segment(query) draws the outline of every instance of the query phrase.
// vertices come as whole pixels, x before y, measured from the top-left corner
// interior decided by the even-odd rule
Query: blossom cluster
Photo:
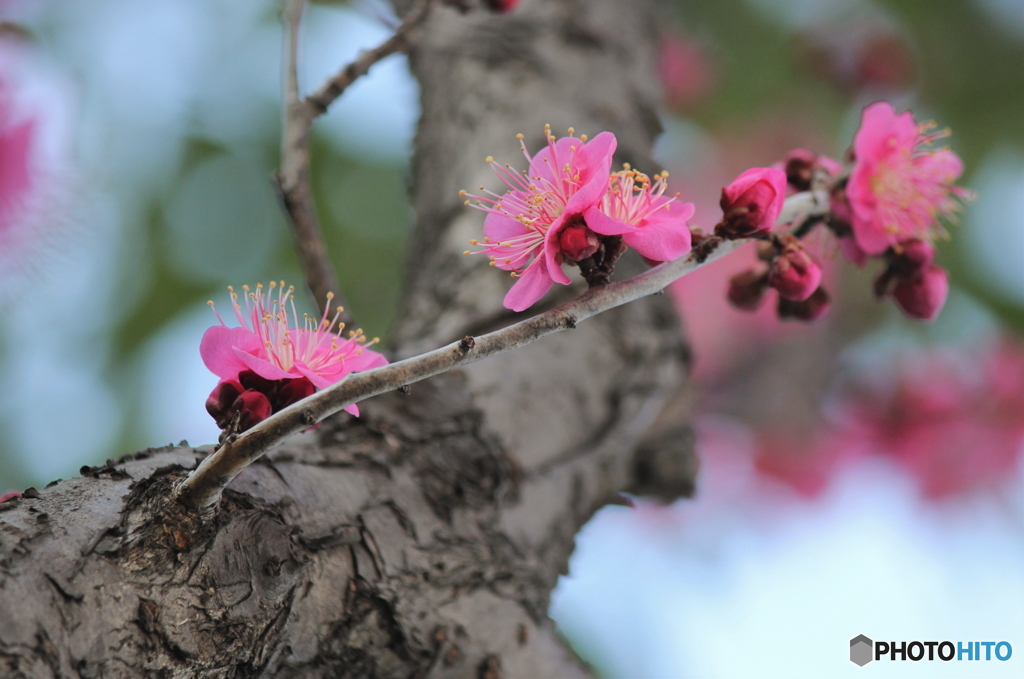
[[[720,238],[757,238],[765,241],[759,255],[767,264],[741,273],[731,280],[728,297],[736,307],[750,311],[758,308],[768,287],[778,290],[780,317],[813,320],[826,313],[830,297],[821,285],[821,267],[794,235],[773,233],[774,223],[786,194],[818,187],[829,188],[831,199],[829,214],[805,221],[793,232],[802,237],[819,223],[825,223],[838,238],[840,251],[860,267],[874,256],[886,264],[874,284],[877,297],[891,297],[909,317],[932,321],[943,306],[948,292],[947,273],[934,262],[936,252],[931,240],[944,233],[942,220],[952,220],[970,192],[953,184],[964,169],[960,160],[949,148],[933,148],[933,143],[947,133],[934,133],[932,124],[917,125],[910,111],[897,115],[889,103],[879,102],[866,107],[851,150],[851,165],[848,169],[832,159],[801,149],[792,152],[776,167],[747,170],[722,192],[723,218],[714,231]]]
[[[246,430],[273,414],[320,389],[340,381],[351,372],[371,369],[388,363],[384,356],[366,347],[379,340],[368,341],[360,329],[343,336],[344,324],[337,321],[343,309],[339,307],[331,318],[327,309],[319,320],[304,314],[301,323],[293,299],[294,288],[282,283],[270,282],[267,293],[260,283],[253,290],[243,285],[244,307],[238,302],[239,295],[230,286],[231,301],[240,327],[228,327],[214,307],[213,301],[209,302],[220,324],[209,328],[201,339],[200,352],[206,367],[221,379],[207,399],[206,408],[221,429],[235,433]],[[345,410],[358,416],[358,406],[352,405]]]
[[[585,135],[577,138],[570,127],[569,136],[558,139],[545,127],[547,146],[531,156],[518,134],[520,145],[530,167],[523,173],[487,159],[508,190],[502,195],[485,191],[482,196],[462,192],[468,203],[488,213],[484,223],[484,240],[470,242],[479,249],[464,254],[487,254],[492,266],[508,271],[517,280],[505,298],[505,307],[521,312],[541,299],[555,283],[570,284],[564,266],[577,266],[592,285],[606,282],[625,246],[631,246],[651,262],[671,261],[691,250],[691,234],[687,222],[695,212],[693,204],[680,202],[677,196],[667,196],[667,172],[650,177],[626,164],[621,171],[610,172],[617,141],[613,134],[604,131],[589,141]]]

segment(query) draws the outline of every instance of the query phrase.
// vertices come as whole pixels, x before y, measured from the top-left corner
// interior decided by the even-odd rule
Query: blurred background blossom
[[[874,267],[859,270],[842,261],[835,242],[822,232],[810,243],[835,302],[828,316],[811,327],[778,321],[769,302],[756,315],[735,310],[724,300],[728,279],[755,259],[744,250],[678,282],[673,289],[696,358],[691,398],[702,468],[697,497],[665,508],[648,502],[602,510],[580,536],[570,572],[557,589],[551,613],[572,643],[604,676],[834,676],[860,671],[845,658],[850,637],[1005,640],[1024,650],[1024,154],[1024,5],[1018,0],[715,0],[666,1],[658,64],[666,95],[657,154],[677,191],[698,206],[693,223],[708,229],[718,220],[719,190],[748,167],[770,165],[798,146],[843,159],[864,106],[882,97],[953,130],[949,143],[967,164],[963,183],[979,194],[938,250],[952,286],[949,302],[934,324],[914,323],[870,294]],[[205,300],[227,304],[226,285],[300,276],[270,178],[278,156],[280,48],[279,5],[272,0],[93,0],[88,3],[6,0],[0,2],[0,480],[0,492],[74,475],[81,465],[169,442],[211,443],[218,431],[202,405],[214,382],[199,360],[198,339],[213,320]],[[353,87],[315,129],[313,177],[319,214],[349,302],[369,335],[386,337],[395,309],[410,215],[405,183],[419,95],[403,57],[391,57]],[[302,79],[308,88],[390,31],[387,5],[375,2],[313,4],[305,24]],[[974,664],[975,675],[1013,676],[1016,662]],[[956,664],[908,665],[899,672],[954,676]]]

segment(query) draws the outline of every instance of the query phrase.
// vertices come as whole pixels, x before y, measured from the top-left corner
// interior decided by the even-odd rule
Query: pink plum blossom
[[[723,213],[723,219],[716,227],[715,234],[725,238],[746,238],[766,235],[771,231],[781,212],[786,195],[787,183],[786,174],[780,170],[772,168],[752,168],[742,173],[728,186],[722,190],[720,203]]]
[[[525,310],[543,297],[555,282],[568,285],[571,281],[562,268],[563,263],[579,261],[571,258],[584,256],[586,249],[580,245],[591,240],[587,230],[590,219],[609,186],[609,174],[617,140],[610,132],[602,132],[590,141],[572,136],[556,139],[546,125],[547,146],[531,157],[519,136],[523,152],[529,162],[529,172],[522,173],[487,159],[509,190],[502,195],[487,192],[489,196],[470,196],[476,199],[475,206],[488,213],[484,226],[485,240],[470,242],[484,247],[477,253],[487,253],[493,266],[508,271],[517,281],[505,297],[504,306],[515,311]],[[562,239],[562,231],[570,227],[579,232]],[[632,225],[622,225],[622,231],[636,231]]]
[[[599,204],[587,211],[585,216],[590,229],[604,235],[621,235],[625,243],[649,260],[656,262],[671,261],[691,251],[691,232],[686,222],[693,216],[696,207],[691,203],[678,202],[678,194],[672,197],[665,197],[668,173],[664,172],[654,177],[654,182],[646,175],[633,169],[627,164],[624,170],[611,175],[609,187]]]
[[[682,108],[700,100],[711,88],[715,79],[714,69],[704,52],[694,41],[679,35],[667,35],[661,41],[658,48],[658,71],[667,102],[672,108]]]
[[[948,148],[930,148],[930,144],[947,133],[928,133],[930,125],[918,125],[909,111],[897,115],[889,102],[876,102],[865,109],[853,144],[854,166],[845,190],[851,210],[853,236],[858,247],[868,255],[878,255],[899,242],[912,238],[926,239],[941,230],[940,218],[951,218],[957,211],[970,192],[952,185],[964,169],[960,158]]]
[[[207,409],[220,425],[241,409],[243,417],[268,416],[267,406],[253,394],[261,394],[275,412],[313,392],[317,388],[324,388],[341,380],[350,373],[378,367],[388,363],[384,356],[367,348],[378,340],[367,341],[361,330],[351,331],[347,338],[342,336],[343,325],[337,322],[341,308],[329,319],[327,310],[319,320],[305,315],[300,323],[293,300],[294,288],[272,282],[266,295],[260,283],[253,292],[244,285],[245,309],[238,301],[238,294],[230,287],[232,304],[241,327],[228,327],[214,309],[220,324],[207,329],[200,344],[200,353],[207,368],[222,380],[208,398]],[[354,404],[345,410],[358,416],[358,408]]]

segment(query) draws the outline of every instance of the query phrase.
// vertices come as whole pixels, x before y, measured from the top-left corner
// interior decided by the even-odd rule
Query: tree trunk
[[[695,465],[682,412],[667,406],[685,378],[687,355],[668,297],[656,296],[618,309],[514,352],[417,384],[409,395],[394,393],[362,403],[362,419],[341,415],[294,439],[248,468],[230,485],[217,512],[197,516],[169,500],[172,489],[207,451],[187,447],[147,450],[0,507],[0,677],[564,677],[587,676],[587,670],[559,640],[547,615],[549,596],[572,551],[575,533],[598,509],[624,491],[671,498],[691,492]],[[413,172],[417,225],[393,356],[405,356],[499,326],[515,317],[500,305],[511,279],[461,251],[481,230],[482,214],[462,206],[459,188],[496,187],[485,155],[517,164],[516,132],[535,150],[543,143],[542,124],[550,122],[556,133],[614,131],[620,140],[617,160],[653,170],[648,151],[658,130],[653,59],[654,17],[649,2],[638,0],[525,0],[511,16],[438,10],[410,58],[423,93]],[[576,286],[559,290],[553,302],[579,293]]]

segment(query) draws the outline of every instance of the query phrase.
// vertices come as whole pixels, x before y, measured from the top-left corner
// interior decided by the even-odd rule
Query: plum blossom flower
[[[253,424],[321,388],[334,384],[350,373],[378,367],[388,363],[384,356],[367,348],[378,340],[367,341],[361,330],[351,331],[346,338],[341,335],[345,325],[337,322],[341,308],[330,318],[327,310],[319,320],[305,315],[300,323],[293,300],[294,288],[271,281],[268,294],[259,283],[253,291],[244,285],[245,309],[238,301],[238,294],[230,286],[232,305],[241,327],[228,327],[214,307],[220,325],[209,328],[201,339],[200,352],[206,367],[221,379],[207,400],[207,409],[222,427],[238,412],[243,421],[251,419]],[[358,408],[354,404],[345,410],[358,416]]]
[[[772,229],[781,212],[786,195],[787,183],[786,174],[779,169],[769,168],[752,168],[742,173],[728,186],[722,190],[720,205],[723,211],[723,219],[716,227],[715,234],[724,238],[746,238],[767,235]]]
[[[588,142],[586,136],[575,138],[571,127],[568,136],[557,140],[546,125],[547,146],[531,157],[519,136],[521,148],[529,163],[529,172],[520,172],[487,159],[509,190],[502,195],[488,192],[486,196],[472,196],[464,191],[460,194],[477,200],[474,206],[488,213],[484,226],[485,240],[470,243],[484,246],[476,253],[487,253],[493,266],[507,271],[518,280],[505,297],[504,306],[515,311],[525,310],[544,296],[555,282],[569,285],[570,279],[562,269],[563,263],[581,261],[573,257],[587,257],[585,244],[590,242],[589,221],[608,186],[612,158],[617,142],[611,133],[603,132]],[[563,240],[562,232],[570,227],[572,231]]]
[[[691,250],[691,232],[686,222],[694,215],[694,204],[678,202],[678,195],[666,198],[668,171],[655,175],[653,184],[649,177],[625,164],[623,170],[611,175],[609,186],[600,203],[586,212],[587,225],[595,232],[609,236],[620,235],[625,243],[649,260],[658,262],[671,261]]]
[[[865,109],[852,147],[855,163],[845,190],[851,213],[853,236],[859,249],[869,255],[878,255],[899,242],[912,238],[926,239],[941,231],[940,218],[951,219],[971,193],[952,184],[964,170],[960,158],[948,148],[930,148],[931,144],[949,132],[930,133],[931,124],[918,125],[909,111],[897,115],[889,102],[876,102]]]

